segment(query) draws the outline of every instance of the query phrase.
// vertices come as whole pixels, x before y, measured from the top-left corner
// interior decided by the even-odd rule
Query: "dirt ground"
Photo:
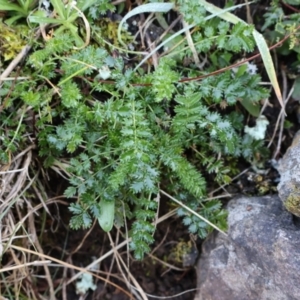
[[[196,274],[194,266],[200,249],[201,240],[195,240],[188,233],[186,228],[176,215],[158,225],[155,235],[155,243],[152,247],[152,251],[142,262],[134,260],[131,253],[127,252],[126,245],[117,251],[129,267],[130,275],[122,267],[123,275],[113,254],[103,260],[98,267],[101,271],[101,276],[116,284],[118,287],[114,287],[100,280],[94,282],[96,286],[95,291],[90,290],[83,299],[105,299],[120,300],[131,299],[118,288],[119,287],[129,291],[125,283],[124,276],[128,282],[132,281],[131,276],[137,281],[149,299],[167,299],[184,300],[193,299],[196,286]],[[91,230],[68,230],[68,223],[71,216],[66,206],[62,205],[59,207],[51,206],[52,218],[48,217],[47,226],[49,230],[43,241],[45,252],[49,255],[77,266],[86,266],[112,249],[111,244],[107,236],[96,222]],[[62,269],[57,269],[53,280],[59,287],[63,280],[67,280],[74,274],[69,269],[65,275]],[[71,283],[66,287],[67,299],[78,299],[75,284]],[[115,245],[122,243],[124,239],[115,229],[111,235]],[[35,289],[39,290],[45,288],[46,282],[37,281]],[[63,299],[62,293],[58,293],[58,299]],[[133,294],[134,300],[139,298]]]

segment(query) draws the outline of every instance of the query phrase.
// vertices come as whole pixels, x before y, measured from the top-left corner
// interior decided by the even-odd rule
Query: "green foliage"
[[[180,11],[183,15],[186,21],[191,24],[203,25],[204,23],[204,18],[206,15],[206,9],[201,5],[198,4],[200,3],[196,0],[187,1],[183,0],[178,0],[177,3],[178,6]]]
[[[74,229],[90,227],[94,219],[98,219],[101,227],[106,231],[110,230],[114,221],[117,226],[122,226],[123,215],[132,220],[130,231],[131,245],[136,258],[140,259],[150,250],[149,246],[154,240],[155,222],[159,205],[158,201],[161,187],[222,229],[226,229],[226,214],[218,200],[207,202],[203,200],[207,195],[207,186],[228,183],[236,172],[236,161],[241,156],[249,161],[263,148],[262,144],[243,134],[243,115],[236,112],[242,99],[250,99],[255,104],[268,95],[268,91],[259,85],[260,76],[246,73],[229,71],[194,82],[179,82],[179,78],[200,75],[194,66],[182,67],[181,62],[167,57],[161,58],[158,67],[145,75],[142,70],[133,71],[123,58],[112,54],[111,49],[92,44],[82,49],[74,48],[74,44],[78,43],[78,23],[74,11],[68,6],[62,6],[55,2],[59,16],[56,20],[63,30],[58,30],[42,47],[35,45],[36,49],[29,57],[24,68],[24,75],[30,74],[30,80],[16,83],[16,87],[11,92],[11,104],[20,105],[22,117],[27,116],[29,106],[37,118],[35,125],[39,154],[43,158],[45,166],[49,166],[55,161],[64,160],[64,166],[69,165],[66,171],[70,174],[69,187],[64,191],[67,198],[77,196],[77,202],[69,205],[73,216],[69,225]],[[200,25],[192,37],[198,52],[208,58],[208,69],[202,73],[207,73],[232,63],[232,57],[238,53],[253,50],[254,44],[251,34],[252,27],[240,24],[231,27],[226,23],[214,18],[204,25],[205,9],[194,1],[179,1],[178,7],[187,19]],[[8,108],[1,116],[1,133],[4,138],[5,149],[0,157],[4,163],[9,159],[8,151],[16,151],[16,144],[21,143],[23,130],[32,131],[32,126],[19,120]],[[178,212],[191,233],[196,233],[203,238],[212,230],[211,226],[180,208]],[[82,1],[77,5],[90,13],[93,19],[102,9],[91,0],[86,4]],[[181,49],[179,57],[183,58],[191,55],[191,49]],[[8,126],[15,129],[16,134],[4,134]],[[220,109],[225,102],[228,108],[226,112]],[[101,1],[106,9],[109,5],[107,1]],[[36,17],[36,22],[45,20]],[[109,81],[102,80],[107,76]]]
[[[293,13],[286,15],[281,3],[282,2],[277,1],[273,1],[267,12],[264,14],[264,18],[265,22],[261,29],[266,32],[266,36],[275,43],[280,39],[282,39],[285,35],[289,34],[290,36],[277,51],[283,55],[287,55],[294,51],[298,53],[298,60],[300,60],[300,56],[299,55],[300,51],[299,42],[299,30],[297,29],[299,25],[300,15],[299,13]],[[289,0],[291,1],[285,1],[291,5],[299,5],[299,1]],[[296,64],[299,65],[299,63]]]
[[[227,230],[227,225],[226,221],[227,217],[227,211],[221,209],[221,203],[217,200],[213,200],[202,204],[200,212],[203,217],[212,221],[216,225],[223,230]],[[201,238],[205,238],[212,230],[212,229],[207,223],[195,216],[181,208],[177,210],[179,216],[183,217],[183,222],[188,228],[190,232],[194,234],[198,234]],[[197,208],[197,203],[195,200],[194,203],[190,203],[190,205],[195,211]]]
[[[300,62],[299,28],[300,16],[300,12],[288,14],[289,10],[284,10],[281,2],[277,1],[273,1],[272,5],[264,16],[265,22],[262,28],[266,32],[266,36],[274,43],[279,40],[284,38],[284,36],[289,35],[289,38],[283,42],[282,46],[276,49],[278,53],[285,56],[292,55],[293,59],[289,61],[286,67],[287,72],[289,79],[295,79],[294,86],[294,90],[291,96],[296,100],[300,100],[299,91],[299,84]],[[291,6],[295,5],[299,5],[299,0],[291,0],[285,2]],[[297,11],[296,9],[293,11]]]
[[[174,60],[168,59],[162,59],[157,69],[155,70],[152,83],[153,85],[153,89],[156,94],[156,102],[160,102],[165,99],[170,100],[171,99],[173,94],[176,90],[174,83],[175,83],[180,79],[180,75],[175,71],[171,69],[177,64]]]
[[[15,1],[15,2],[7,0],[0,0],[0,11],[4,11],[8,13],[9,18],[6,19],[6,24],[10,25],[22,18],[26,18],[36,6],[37,6],[38,2],[37,0],[31,0]]]

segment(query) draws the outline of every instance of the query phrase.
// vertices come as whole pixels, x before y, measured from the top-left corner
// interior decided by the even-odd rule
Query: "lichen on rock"
[[[280,161],[278,170],[281,176],[279,185],[278,186],[278,190],[279,196],[287,210],[294,215],[300,217],[300,131],[298,131],[295,136],[291,145],[283,157]]]
[[[284,203],[284,205],[288,211],[297,216],[300,217],[300,188],[295,186],[295,189],[291,191],[291,192]]]
[[[300,290],[299,280],[300,262],[300,237],[299,233],[300,224],[294,221],[291,214],[286,211],[277,195],[261,197],[241,197],[233,199],[228,203],[228,237],[213,231],[202,245],[201,255],[196,268],[198,276],[197,294],[194,300],[276,300],[299,300]]]

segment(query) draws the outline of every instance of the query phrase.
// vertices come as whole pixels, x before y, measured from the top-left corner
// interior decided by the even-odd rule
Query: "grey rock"
[[[300,131],[298,131],[295,136],[293,140],[292,144],[288,149],[283,157],[280,161],[278,170],[281,176],[279,185],[278,186],[278,190],[279,196],[283,202],[286,209],[296,216],[300,217]]]
[[[227,237],[217,232],[212,233],[203,244],[202,253],[197,265],[198,283],[199,292],[194,299],[197,300],[300,300],[300,226],[298,218],[294,217],[285,210],[278,196],[267,196],[251,198],[243,197],[231,200],[228,205],[229,214],[228,219],[229,226]]]

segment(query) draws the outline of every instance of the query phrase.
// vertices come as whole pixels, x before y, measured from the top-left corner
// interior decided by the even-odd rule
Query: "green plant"
[[[9,25],[10,25],[14,23],[19,20],[19,19],[28,17],[28,16],[36,6],[37,6],[38,2],[37,0],[19,0],[14,2],[7,0],[0,0],[0,11],[4,11],[8,12],[9,19],[8,17],[5,22]]]
[[[92,44],[82,49],[74,49],[73,45],[78,39],[72,30],[57,30],[52,38],[47,41],[42,49],[37,48],[30,56],[22,74],[30,77],[30,81],[18,82],[10,94],[12,99],[21,98],[22,102],[12,101],[6,105],[6,114],[1,116],[5,120],[16,120],[9,109],[17,103],[24,113],[30,108],[35,115],[39,155],[44,158],[45,166],[58,165],[60,160],[65,160],[60,166],[69,176],[70,185],[65,192],[66,197],[78,196],[78,202],[69,204],[73,215],[70,224],[73,229],[89,227],[95,217],[103,229],[109,231],[114,221],[117,226],[123,226],[124,216],[131,220],[131,246],[137,259],[141,259],[153,241],[159,201],[166,201],[161,195],[165,190],[187,206],[215,224],[222,230],[226,230],[226,212],[222,210],[220,200],[206,201],[208,183],[206,177],[212,182],[209,187],[218,184],[228,183],[236,172],[235,163],[240,156],[251,161],[255,153],[263,148],[263,143],[252,139],[249,135],[243,133],[243,117],[241,113],[239,103],[249,98],[256,104],[268,95],[268,91],[259,85],[260,77],[255,74],[249,74],[243,66],[235,73],[230,70],[213,76],[208,76],[201,81],[179,82],[182,77],[195,77],[200,73],[204,75],[221,67],[230,65],[236,54],[246,51],[252,51],[255,43],[251,33],[252,27],[242,23],[231,26],[218,18],[204,19],[205,10],[200,10],[202,15],[191,15],[201,25],[192,36],[197,51],[208,58],[207,70],[201,72],[194,66],[182,67],[179,62],[165,56],[153,72],[145,73],[140,69],[134,70],[126,66],[122,57],[115,57],[105,48]],[[207,223],[194,216],[189,210],[180,209],[178,213],[191,232],[204,237],[213,229]],[[191,56],[191,48],[182,48],[179,53],[180,58]],[[20,129],[14,142],[24,143]],[[182,3],[178,10],[189,10],[188,4]],[[104,81],[104,69],[110,81]],[[5,126],[1,125],[1,134],[5,135]],[[65,12],[61,12],[60,19],[66,18]],[[9,89],[11,84],[5,83],[4,87]],[[32,128],[24,123],[28,131]],[[70,19],[64,19],[62,26]],[[231,166],[226,165],[230,160]]]
[[[289,34],[289,38],[276,50],[282,55],[287,55],[294,51],[298,54],[298,60],[299,58],[300,49],[299,46],[299,35],[298,31],[299,27],[299,19],[300,15],[299,12],[294,13],[293,8],[291,5],[295,4],[295,1],[286,1],[282,3],[278,1],[272,1],[272,4],[264,15],[264,23],[262,29],[270,41],[275,42]],[[283,4],[290,5],[286,14],[282,7]]]
[[[276,49],[277,53],[283,56],[288,57],[292,57],[292,59],[287,59],[288,62],[286,67],[288,76],[293,79],[296,78],[294,83],[294,87],[292,97],[297,100],[300,100],[300,81],[299,77],[300,65],[300,56],[299,33],[299,28],[300,14],[298,10],[292,6],[299,5],[299,1],[288,0],[290,1],[278,2],[280,1],[272,1],[272,4],[267,11],[264,16],[264,24],[261,29],[265,32],[265,36],[271,41],[276,42],[281,39],[285,36],[289,35],[289,38],[284,41],[280,47]],[[284,7],[286,8],[284,11]]]

